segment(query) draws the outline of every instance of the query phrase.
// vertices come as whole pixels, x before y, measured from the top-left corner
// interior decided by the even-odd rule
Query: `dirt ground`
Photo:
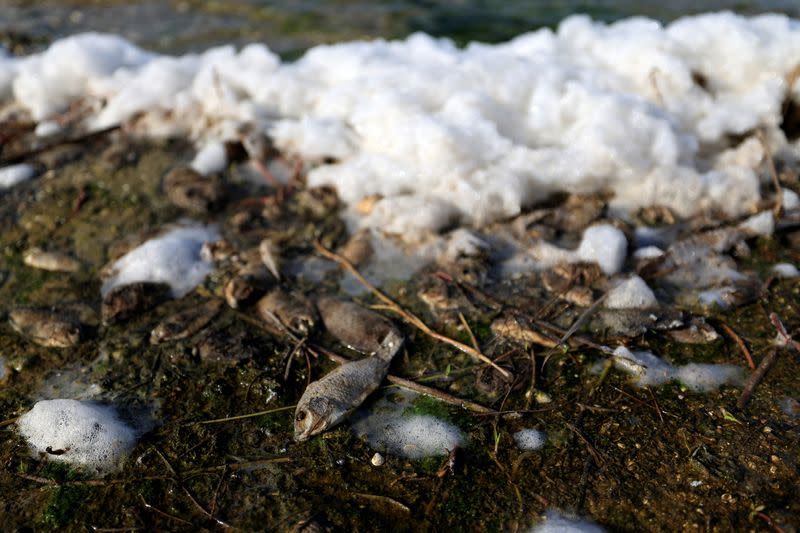
[[[781,347],[776,361],[743,410],[736,407],[742,387],[726,387],[711,393],[695,394],[676,383],[638,389],[619,371],[597,374],[591,368],[605,356],[595,349],[578,346],[553,350],[496,338],[488,324],[503,311],[534,315],[548,301],[535,275],[512,282],[488,281],[481,295],[452,286],[463,304],[459,307],[482,350],[515,374],[514,383],[497,382],[465,354],[434,341],[393,315],[409,341],[390,372],[485,406],[495,412],[481,415],[422,395],[410,411],[441,416],[461,428],[467,442],[451,456],[412,461],[388,455],[382,467],[370,464],[374,451],[344,425],[302,444],[292,439],[292,408],[308,383],[336,365],[310,353],[285,370],[295,342],[260,325],[251,308],[225,309],[201,332],[187,339],[156,345],[148,343],[150,331],[163,317],[220,295],[220,280],[214,275],[192,292],[114,327],[100,324],[99,269],[111,258],[116,243],[187,216],[160,192],[164,173],[192,155],[183,143],[144,144],[121,140],[135,156],[118,166],[102,155],[109,142],[104,138],[82,144],[73,159],[0,196],[0,300],[3,312],[19,306],[52,306],[79,312],[89,334],[75,349],[42,348],[14,332],[6,321],[0,323],[0,353],[9,369],[0,389],[0,519],[6,530],[126,531],[131,530],[414,531],[525,531],[551,507],[585,516],[611,531],[797,531],[800,514],[800,378],[799,353]],[[34,458],[12,423],[41,397],[85,393],[89,384],[100,385],[102,399],[151,415],[156,425],[140,439],[121,471],[98,479],[45,458]],[[598,344],[620,341],[633,348],[647,349],[674,362],[730,363],[748,368],[740,346],[723,330],[726,325],[739,335],[757,364],[772,350],[775,331],[767,316],[776,312],[791,333],[799,329],[798,280],[772,280],[755,301],[728,312],[708,311],[707,321],[723,336],[711,344],[680,344],[658,331],[627,339],[612,339],[587,327],[578,333]],[[270,221],[236,235],[244,242],[254,233],[272,235],[287,258],[313,254],[313,237],[335,247],[347,238],[335,209],[322,213],[307,209],[299,192],[278,205]],[[434,313],[417,296],[433,275],[425,269],[410,280],[390,283],[386,292],[434,328],[467,344],[468,330],[451,317]],[[752,253],[739,264],[768,278],[766,267],[780,260],[799,263],[798,234],[783,232],[751,243]],[[22,253],[33,245],[69,251],[86,266],[74,274],[40,271],[22,264]],[[235,213],[248,210],[249,199],[272,194],[266,187],[245,186],[231,170],[229,200],[221,210],[193,219],[219,223],[226,233]],[[541,450],[520,452],[510,435],[522,428],[537,428],[548,436]],[[336,290],[339,273],[334,269],[321,282],[286,281],[307,295]],[[578,316],[575,309],[556,306],[541,318],[566,327]],[[354,356],[325,334],[315,333],[315,342],[347,357]],[[196,347],[211,340],[220,357],[201,359]],[[531,401],[534,389],[551,402]],[[368,305],[376,301],[366,294],[356,300]],[[271,409],[272,413],[233,419]]]

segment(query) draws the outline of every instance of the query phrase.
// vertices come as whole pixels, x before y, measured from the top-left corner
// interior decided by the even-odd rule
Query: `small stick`
[[[318,252],[325,257],[335,262],[350,273],[364,286],[368,289],[379,299],[410,323],[432,338],[448,344],[493,367],[505,378],[511,379],[512,375],[506,370],[502,368],[481,352],[473,348],[439,333],[431,329],[420,319],[415,315],[407,311],[364,278],[352,263],[340,255],[324,247],[319,241],[315,240],[314,245]]]
[[[495,411],[477,403],[456,397],[434,388],[426,386],[404,378],[390,374],[386,376],[387,381],[401,387],[418,393],[427,395],[449,404],[453,405],[481,414],[493,414]],[[351,361],[342,356],[318,346],[314,346],[309,348],[319,352],[335,362],[342,364]]]
[[[726,333],[736,342],[743,354],[751,370],[755,370],[756,366],[751,356],[750,352],[742,339],[732,328],[723,323],[721,326]]]
[[[201,505],[199,503],[193,495],[184,485],[181,477],[172,466],[166,457],[156,448],[154,448],[155,452],[162,460],[168,469],[173,475],[179,487],[199,511],[208,518],[212,520],[222,527],[228,529],[234,529],[230,525],[220,519],[216,518]]]
[[[743,410],[756,388],[763,378],[766,373],[776,360],[778,351],[777,349],[773,349],[761,362],[753,373],[749,377],[742,393],[736,405],[739,410]]]
[[[0,421],[0,427],[4,427],[12,424],[16,422],[20,417],[15,417],[6,420]]]
[[[769,317],[771,322],[778,332],[781,337],[784,344],[789,346],[793,348],[797,351],[800,351],[800,342],[794,340],[790,334],[788,333],[783,324],[775,312],[769,314]]]
[[[569,339],[583,324],[600,305],[606,298],[609,293],[607,292],[601,296],[587,308],[564,334],[557,344],[546,353],[543,362],[543,367],[546,365],[550,357],[559,346],[564,346]]]
[[[464,317],[463,313],[459,312],[458,315],[461,322],[463,326],[467,332],[470,338],[471,343],[475,350],[478,351],[480,350],[477,340],[472,330]]]
[[[776,169],[770,148],[768,144],[763,130],[759,130],[757,136],[763,147],[771,178],[776,191],[775,204],[773,208],[773,213],[777,220],[781,215],[783,210],[783,190],[780,184]]]
[[[269,410],[223,418],[188,423],[184,425],[206,425],[238,420],[260,416],[294,409],[297,405],[290,405]]]
[[[392,505],[407,513],[411,513],[409,507],[387,496],[376,495],[364,493],[354,492],[351,495],[369,501],[373,501]]]
[[[42,146],[30,149],[17,154],[13,154],[1,160],[0,161],[0,167],[14,164],[22,162],[30,158],[63,145],[85,142],[108,134],[121,128],[119,124],[104,129],[86,133],[72,138],[64,139]]]
[[[153,511],[157,514],[163,517],[188,525],[193,525],[191,522],[165,512],[157,508],[150,504],[145,501],[143,495],[138,495],[144,507]]]

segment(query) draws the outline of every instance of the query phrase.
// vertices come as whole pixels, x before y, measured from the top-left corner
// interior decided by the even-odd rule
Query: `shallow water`
[[[629,0],[560,0],[509,2],[498,0],[381,0],[339,0],[332,2],[316,0],[294,0],[279,3],[262,0],[142,2],[109,1],[102,5],[84,0],[54,1],[2,0],[0,4],[0,34],[9,46],[8,33],[29,37],[36,43],[83,31],[104,31],[121,34],[140,45],[161,51],[178,52],[204,49],[211,45],[229,43],[265,42],[274,50],[288,57],[295,56],[314,44],[357,38],[400,37],[415,31],[450,37],[462,44],[471,40],[500,41],[542,26],[554,26],[563,18],[574,13],[586,13],[599,20],[610,21],[638,14],[666,22],[687,15],[710,11],[729,10],[744,14],[776,12],[800,18],[800,3],[793,0],[683,0],[645,3]]]

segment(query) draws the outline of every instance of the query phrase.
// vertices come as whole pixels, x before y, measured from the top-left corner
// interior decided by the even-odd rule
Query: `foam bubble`
[[[634,275],[620,283],[609,292],[605,302],[606,307],[612,309],[650,309],[658,306],[658,302],[653,292],[641,277]]]
[[[546,437],[544,433],[535,429],[524,429],[517,432],[513,436],[514,440],[520,450],[536,450],[542,448],[546,441]]]
[[[113,276],[104,282],[100,290],[103,296],[116,287],[136,282],[160,282],[170,284],[174,298],[181,297],[200,284],[213,269],[213,264],[202,259],[200,252],[203,243],[219,239],[219,232],[213,227],[194,225],[175,228],[158,237],[149,240],[127,253],[112,265]]]
[[[73,465],[86,467],[99,474],[107,473],[115,468],[128,451],[132,449],[138,437],[136,432],[119,418],[114,408],[86,401],[68,399],[38,401],[32,409],[21,417],[17,423],[20,433],[28,442],[35,455],[45,454],[52,460],[63,462]]]

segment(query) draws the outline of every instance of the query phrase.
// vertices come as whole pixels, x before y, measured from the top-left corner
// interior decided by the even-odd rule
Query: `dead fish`
[[[222,304],[219,300],[211,300],[199,306],[190,308],[168,317],[161,322],[152,330],[150,338],[151,344],[157,344],[168,341],[182,339],[193,335],[199,331],[209,323],[217,314],[220,311]]]
[[[101,315],[103,322],[107,324],[125,320],[144,310],[151,308],[165,300],[169,297],[171,290],[169,284],[149,282],[137,282],[113,288],[103,299],[101,309]]]
[[[23,256],[23,262],[27,265],[39,269],[56,272],[67,272],[71,273],[79,270],[82,264],[76,259],[65,253],[54,251],[46,251],[38,247],[34,247],[27,250]]]
[[[332,428],[341,422],[355,409],[378,387],[388,372],[389,366],[395,354],[399,351],[403,340],[399,333],[392,328],[384,337],[374,355],[358,360],[345,363],[320,379],[309,384],[299,401],[296,409],[294,421],[294,439],[299,442]]]
[[[163,187],[169,200],[176,206],[199,213],[205,213],[218,207],[223,201],[225,194],[224,185],[219,177],[215,175],[205,176],[188,167],[177,167],[164,176]]]
[[[256,306],[256,311],[261,319],[270,324],[276,319],[285,327],[292,332],[305,336],[314,329],[318,321],[316,310],[309,300],[299,293],[291,293],[278,288],[273,290],[259,300]]]
[[[81,323],[71,315],[48,309],[20,308],[9,312],[9,322],[12,328],[22,335],[29,338],[37,344],[47,347],[67,348],[77,345],[81,338]]]
[[[382,346],[381,342],[391,331],[400,336],[393,324],[377,313],[354,303],[323,296],[317,303],[317,307],[325,327],[329,332],[341,342],[350,348],[363,353],[374,353]]]
[[[340,254],[354,265],[359,266],[364,264],[373,256],[374,252],[372,244],[372,235],[370,230],[366,229],[362,229],[355,233],[345,244],[340,251]]]

